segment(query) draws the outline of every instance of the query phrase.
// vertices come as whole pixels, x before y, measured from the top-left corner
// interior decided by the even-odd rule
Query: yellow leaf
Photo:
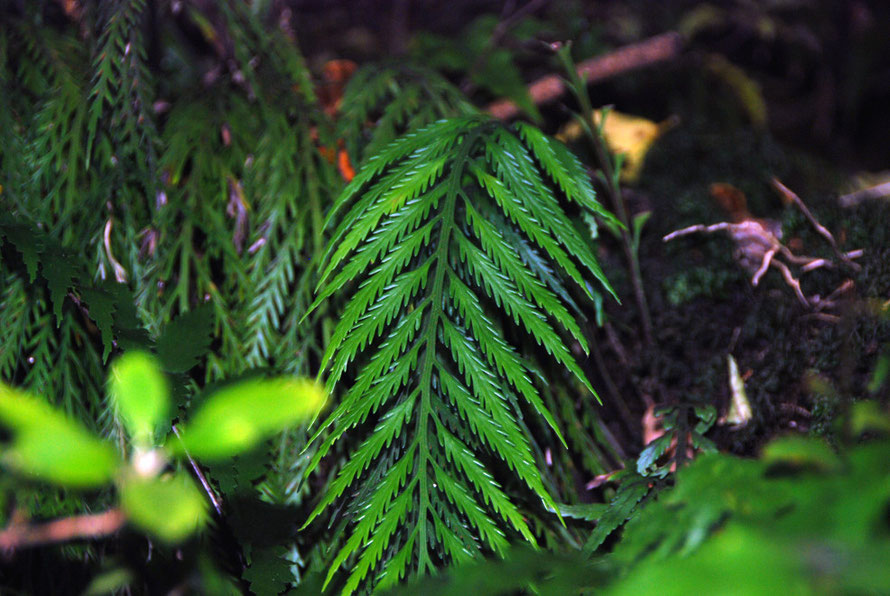
[[[672,117],[660,123],[640,117],[610,110],[608,110],[603,127],[603,134],[610,150],[615,153],[624,155],[620,177],[623,183],[633,184],[638,181],[646,155],[656,140],[665,132],[677,124],[677,117]],[[570,122],[561,129],[557,138],[564,142],[570,142],[578,139],[583,133],[580,125],[576,122]],[[595,110],[593,126],[599,126],[603,117],[603,110]]]

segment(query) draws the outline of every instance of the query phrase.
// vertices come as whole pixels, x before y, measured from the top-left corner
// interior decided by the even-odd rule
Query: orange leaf
[[[346,182],[350,182],[355,176],[354,168],[352,167],[348,153],[343,149],[339,149],[337,157],[337,164],[340,174]]]

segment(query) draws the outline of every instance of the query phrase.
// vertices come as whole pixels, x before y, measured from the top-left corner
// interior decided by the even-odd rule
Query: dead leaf
[[[677,125],[678,117],[672,117],[659,123],[637,116],[626,114],[613,110],[608,110],[602,129],[606,142],[612,152],[625,155],[621,173],[621,182],[632,184],[638,181],[646,155],[658,138],[668,130]],[[583,133],[581,125],[576,122],[570,122],[563,127],[556,137],[564,142],[570,142],[579,139]],[[593,125],[599,126],[602,121],[604,110],[595,110]]]

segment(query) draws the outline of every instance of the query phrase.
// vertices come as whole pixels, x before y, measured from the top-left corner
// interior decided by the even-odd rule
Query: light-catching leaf
[[[119,464],[117,456],[111,445],[94,436],[81,426],[43,401],[0,383],[0,424],[12,433],[12,444],[0,453],[2,464],[21,474],[51,483],[74,488],[88,488],[101,486],[108,483],[116,472]]]
[[[156,429],[167,419],[170,406],[169,389],[165,378],[154,358],[145,352],[128,352],[119,359],[112,368],[110,380],[110,389],[113,402],[132,440],[138,444],[151,446]]]
[[[147,533],[167,543],[176,543],[180,542],[202,527],[207,519],[207,506],[205,497],[194,484],[189,477],[183,474],[176,474],[171,477],[151,478],[131,477],[122,482],[120,488],[121,506],[132,523]]]
[[[188,423],[181,430],[181,442],[175,441],[169,446],[174,453],[187,452],[195,457],[210,460],[226,458],[246,451],[275,434],[287,428],[312,418],[322,406],[326,398],[324,390],[312,380],[297,378],[280,378],[276,379],[255,379],[244,381],[223,389],[208,397]]]

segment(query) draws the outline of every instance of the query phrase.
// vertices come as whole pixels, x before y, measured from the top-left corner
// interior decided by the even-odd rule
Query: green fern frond
[[[21,277],[5,270],[0,259],[0,274],[2,278],[3,287],[0,293],[0,328],[5,330],[5,339],[0,345],[0,378],[11,380],[16,378],[18,369],[25,359],[24,354],[24,346],[28,331],[32,324],[30,317],[31,313],[25,282]]]
[[[101,35],[93,63],[93,78],[90,98],[87,143],[87,167],[93,143],[99,140],[98,129],[100,120],[107,118],[106,128],[114,131],[112,138],[106,141],[102,157],[107,161],[120,162],[132,156],[131,167],[149,168],[145,178],[152,181],[155,156],[151,140],[157,136],[149,108],[150,100],[147,94],[153,87],[151,77],[145,65],[146,51],[141,32],[141,18],[146,6],[145,0],[104,2],[99,6]]]
[[[570,335],[586,350],[586,340],[568,308],[575,308],[563,283],[570,281],[587,293],[590,277],[612,293],[594,255],[570,222],[557,197],[561,194],[585,208],[611,218],[597,202],[584,172],[566,150],[531,127],[519,126],[519,133],[483,117],[471,116],[440,121],[396,140],[371,159],[342,194],[334,209],[342,214],[328,251],[315,305],[357,280],[355,293],[343,311],[323,360],[329,391],[348,377],[351,381],[338,407],[316,431],[314,442],[327,432],[309,466],[313,469],[345,432],[370,419],[377,421],[371,434],[352,453],[311,515],[309,522],[360,482],[360,491],[348,500],[353,519],[348,537],[328,569],[328,583],[347,561],[355,560],[343,590],[348,593],[374,575],[392,583],[407,573],[426,573],[442,562],[475,556],[484,551],[502,552],[514,534],[534,544],[535,536],[519,507],[500,486],[498,469],[505,466],[553,511],[557,508],[540,477],[518,403],[526,403],[562,437],[528,360],[535,343],[594,393],[565,342]]]
[[[307,123],[299,120],[295,126],[282,116],[269,120],[245,179],[245,191],[256,206],[254,216],[255,226],[248,240],[245,253],[248,263],[244,346],[249,366],[269,366],[277,361],[286,366],[294,364],[288,359],[276,359],[277,345],[288,344],[279,351],[293,355],[302,349],[300,342],[307,334],[286,327],[288,313],[295,311],[302,316],[308,308],[312,284],[306,277],[309,273],[306,263],[310,252],[320,240],[322,218],[320,200],[310,187],[326,174],[324,161],[313,156],[312,148],[303,146],[309,138]]]
[[[42,197],[43,207],[41,212],[46,220],[64,221],[71,211],[68,204],[64,199],[64,194],[72,195],[82,179],[87,159],[86,149],[87,133],[87,105],[85,101],[86,75],[78,66],[84,57],[83,46],[70,38],[39,34],[30,27],[22,27],[20,31],[25,41],[24,47],[34,53],[24,58],[23,63],[29,58],[35,63],[37,69],[45,70],[44,77],[50,87],[43,96],[32,127],[36,133],[29,153],[35,157],[35,178],[47,191],[46,197]]]

